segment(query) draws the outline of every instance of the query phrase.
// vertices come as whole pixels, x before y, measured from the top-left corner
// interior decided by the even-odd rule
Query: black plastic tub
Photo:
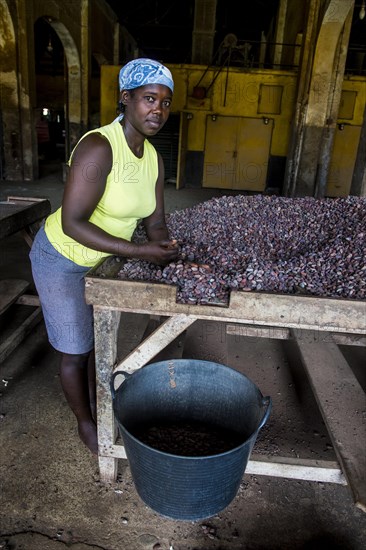
[[[267,421],[271,408],[271,397],[263,397],[257,386],[244,375],[228,366],[207,361],[178,359],[149,364],[131,374],[119,370],[114,373],[111,380],[111,389],[114,412],[124,444],[133,480],[139,496],[151,509],[168,518],[182,520],[200,520],[214,515],[226,508],[235,497],[259,431]],[[222,433],[236,434],[234,446],[223,452],[212,450],[209,455],[195,456],[194,452],[187,456],[159,449],[143,440],[140,436],[143,426],[178,424],[183,422],[203,424],[216,427]],[[115,381],[119,375],[125,379],[115,391]]]

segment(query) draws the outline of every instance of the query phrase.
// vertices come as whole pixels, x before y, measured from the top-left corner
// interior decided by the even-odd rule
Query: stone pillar
[[[2,39],[0,42],[0,179],[20,180],[23,179],[22,163],[22,155],[20,123],[20,115],[19,96],[17,76],[16,41],[15,32],[11,16],[5,0],[0,0],[0,35]]]
[[[8,6],[4,0],[0,0],[0,34],[2,39],[0,43],[0,78],[1,138],[1,178],[12,181],[17,180],[32,180],[37,167],[34,163],[34,153],[37,147],[35,131],[32,125],[32,115],[30,107],[30,94],[29,85],[30,62],[29,51],[33,45],[28,36],[27,25],[32,7],[23,0],[17,0],[16,5],[10,14]],[[16,24],[11,20],[17,16]],[[22,54],[17,56],[17,49]]]
[[[318,0],[311,0],[309,6],[308,19],[304,42],[298,93],[291,146],[288,157],[285,178],[285,194],[292,196],[323,196],[330,163],[334,132],[339,106],[354,0],[330,0],[315,42],[315,49],[311,40],[317,28],[317,18],[320,6]]]
[[[308,92],[311,74],[311,68],[315,49],[317,34],[317,29],[319,25],[319,17],[321,0],[309,0],[304,30],[297,86],[297,94],[292,125],[284,179],[283,191],[284,195],[293,196],[296,184],[299,166],[299,160],[301,153],[301,148],[302,142],[300,138],[304,131],[305,118],[308,96]]]
[[[326,191],[331,161],[339,108],[341,99],[342,88],[349,40],[352,21],[353,6],[349,11],[339,37],[334,56],[334,65],[331,75],[330,85],[328,93],[328,111],[323,130],[319,151],[319,158],[315,184],[315,191],[314,193],[316,197],[323,197]],[[330,34],[326,33],[325,41]]]
[[[192,39],[192,64],[211,65],[214,52],[214,42],[216,23],[216,10],[217,0],[195,0],[194,29]]]
[[[280,4],[278,10],[276,27],[275,38],[275,42],[273,63],[274,69],[279,69],[281,64],[282,58],[282,53],[285,34],[286,16],[288,0],[280,0]]]
[[[19,91],[20,113],[21,134],[23,161],[23,176],[24,180],[32,180],[38,177],[38,152],[37,139],[32,108],[31,95],[34,97],[35,93],[34,40],[34,33],[29,31],[29,22],[33,22],[33,5],[25,0],[17,0],[18,8],[18,31],[17,35],[19,51],[23,53],[19,57],[18,81]]]

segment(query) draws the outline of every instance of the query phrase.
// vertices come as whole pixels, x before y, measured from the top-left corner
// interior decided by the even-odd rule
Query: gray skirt
[[[90,268],[77,265],[59,253],[49,241],[43,227],[38,232],[34,240],[30,253],[30,257],[34,282],[39,296],[49,341],[54,348],[62,353],[75,354],[82,354],[90,351],[94,348],[93,307],[85,303],[85,275]]]

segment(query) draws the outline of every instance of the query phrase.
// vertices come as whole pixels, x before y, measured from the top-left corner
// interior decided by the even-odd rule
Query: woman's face
[[[121,99],[125,107],[124,117],[125,121],[129,123],[138,131],[147,137],[155,135],[164,125],[169,116],[172,99],[172,92],[167,86],[158,84],[149,84],[132,90],[125,90],[121,92]]]

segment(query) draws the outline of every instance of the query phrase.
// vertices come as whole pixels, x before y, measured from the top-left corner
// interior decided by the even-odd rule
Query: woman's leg
[[[77,419],[80,438],[95,455],[98,451],[97,436],[97,429],[91,408],[95,408],[95,380],[93,383],[93,367],[88,368],[88,363],[94,364],[93,335],[93,310],[91,305],[87,305],[85,301],[85,282],[84,277],[88,269],[75,264],[60,254],[49,241],[43,227],[37,233],[30,254],[33,277],[41,303],[49,340],[52,346],[61,353],[61,383],[66,398]]]
[[[89,389],[88,366],[90,353],[76,355],[63,353],[61,360],[61,383],[67,402],[75,415],[78,423],[78,430],[80,438],[93,454],[98,455],[97,427],[92,415],[90,406]]]

